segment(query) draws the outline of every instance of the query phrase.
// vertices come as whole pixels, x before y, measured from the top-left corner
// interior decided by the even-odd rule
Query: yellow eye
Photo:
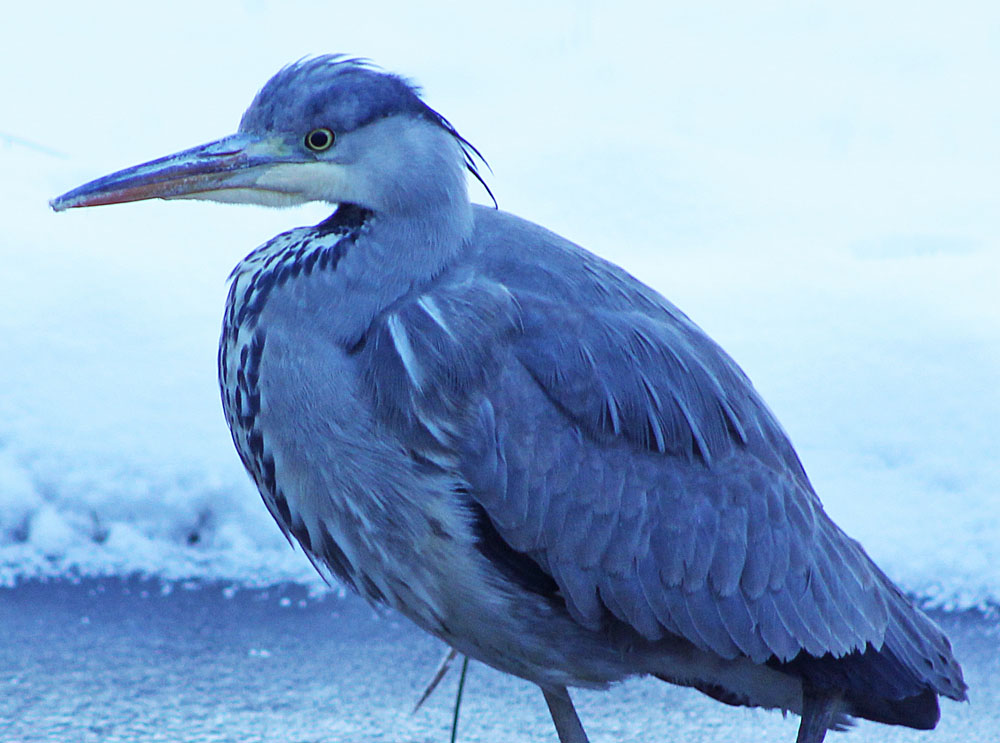
[[[304,142],[306,147],[316,152],[321,152],[327,150],[333,145],[335,138],[334,132],[327,128],[318,128],[309,132],[306,136]]]

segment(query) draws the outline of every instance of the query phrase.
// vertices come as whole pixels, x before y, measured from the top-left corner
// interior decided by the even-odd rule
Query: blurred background
[[[228,272],[243,255],[278,232],[323,219],[332,207],[317,205],[282,211],[189,202],[149,202],[54,215],[46,200],[94,177],[231,133],[258,88],[282,65],[309,54],[338,52],[366,57],[423,85],[427,100],[484,154],[493,169],[488,181],[502,208],[537,222],[630,269],[677,304],[737,358],[786,426],[829,512],[905,589],[948,609],[1000,602],[1000,130],[1000,6],[990,2],[914,3],[563,2],[455,3],[188,2],[168,4],[59,2],[5,7],[0,34],[0,585],[36,576],[143,575],[261,585],[289,579],[319,587],[306,560],[285,544],[239,464],[223,420],[215,378],[215,355]],[[489,201],[473,182],[473,200]]]

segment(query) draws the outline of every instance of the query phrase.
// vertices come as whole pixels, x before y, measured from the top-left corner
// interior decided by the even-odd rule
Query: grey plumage
[[[53,201],[55,209],[162,196],[283,204],[317,199],[340,204],[329,220],[278,236],[248,256],[233,272],[218,359],[224,407],[237,449],[279,526],[327,576],[334,576],[371,600],[391,606],[466,654],[541,685],[563,742],[586,740],[564,687],[601,687],[632,675],[648,674],[696,688],[725,703],[791,710],[804,715],[799,740],[814,742],[852,716],[921,728],[935,726],[939,695],[964,700],[966,688],[945,636],[826,515],[785,433],[738,366],[676,307],[618,267],[517,216],[468,203],[464,174],[479,153],[422,100],[409,82],[358,61],[325,56],[289,65],[263,87],[231,138],[95,181]],[[321,127],[337,137],[327,152],[311,152],[304,137]]]

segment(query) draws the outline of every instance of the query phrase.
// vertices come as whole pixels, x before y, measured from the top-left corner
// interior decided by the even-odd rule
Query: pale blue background
[[[290,578],[318,585],[304,559],[286,546],[239,466],[222,419],[215,382],[215,348],[228,271],[242,255],[280,230],[321,219],[331,208],[315,206],[284,212],[196,203],[143,203],[54,215],[45,200],[96,176],[232,132],[255,91],[282,65],[306,54],[340,51],[366,56],[425,85],[427,99],[484,153],[494,169],[489,181],[502,207],[543,224],[630,269],[676,302],[737,357],[787,427],[829,512],[906,589],[953,608],[1000,600],[1000,183],[1000,11],[995,3],[595,3],[256,2],[54,3],[5,7],[0,36],[0,583],[32,575],[143,573],[261,583]]]

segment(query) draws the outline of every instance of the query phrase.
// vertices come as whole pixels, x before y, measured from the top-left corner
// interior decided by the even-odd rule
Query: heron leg
[[[415,714],[436,688],[449,669],[453,661],[458,655],[458,651],[453,648],[449,647],[433,676],[410,714]]]
[[[834,720],[840,709],[841,693],[835,690],[823,690],[817,689],[810,684],[803,682],[803,704],[801,720],[796,743],[822,743],[828,729],[834,724]]]
[[[577,714],[566,687],[562,687],[552,690],[543,688],[542,690],[561,743],[589,743],[587,736]]]

